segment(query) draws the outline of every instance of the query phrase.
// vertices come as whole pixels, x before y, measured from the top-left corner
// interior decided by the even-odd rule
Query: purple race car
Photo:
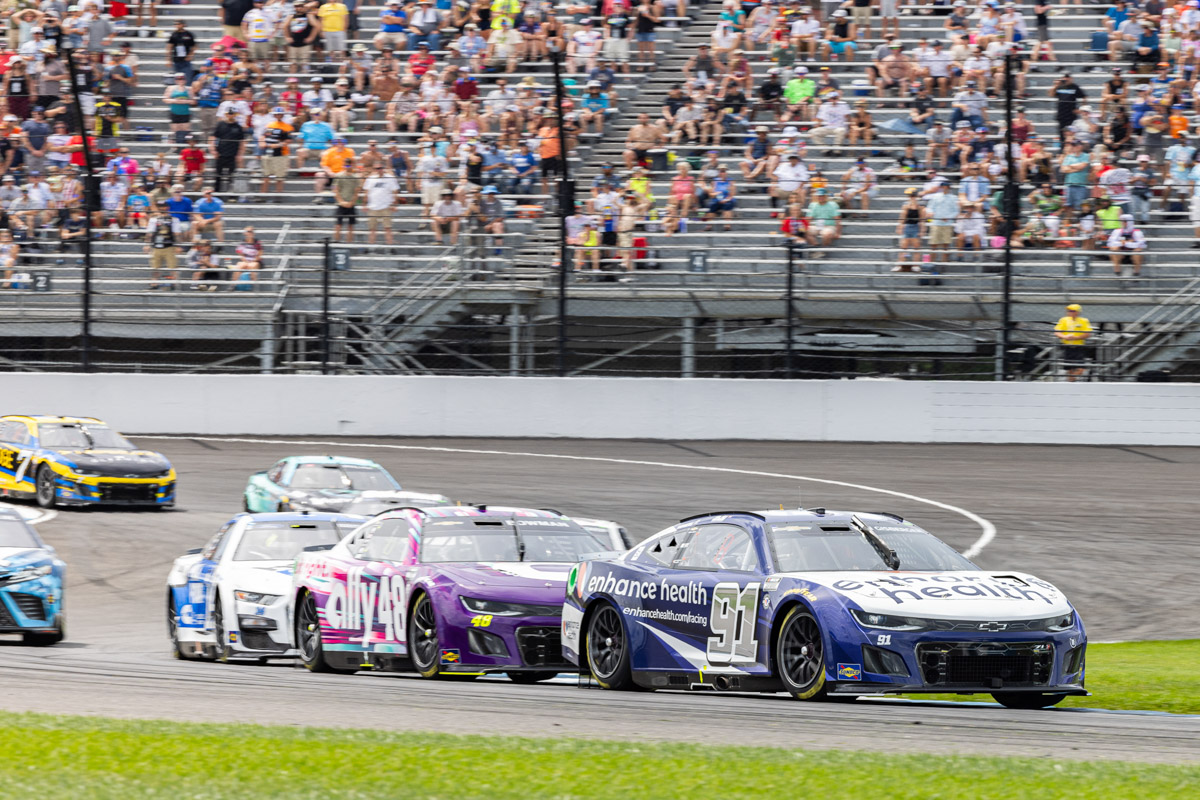
[[[297,560],[290,599],[291,625],[302,664],[316,672],[352,672],[362,669],[391,670],[414,669],[425,677],[505,672],[514,682],[531,683],[548,678],[568,667],[561,652],[560,627],[567,575],[573,565],[592,554],[611,550],[611,545],[569,518],[552,511],[478,506],[396,509],[373,518],[331,548],[308,548]]]

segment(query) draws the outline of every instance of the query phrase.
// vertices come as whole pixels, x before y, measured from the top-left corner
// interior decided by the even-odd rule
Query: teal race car
[[[244,492],[243,507],[247,512],[256,513],[298,511],[341,513],[348,508],[356,509],[349,513],[371,515],[378,512],[370,509],[403,506],[427,506],[448,505],[450,501],[444,495],[405,491],[383,467],[370,460],[327,455],[323,456],[293,456],[284,458],[268,469],[251,475]]]

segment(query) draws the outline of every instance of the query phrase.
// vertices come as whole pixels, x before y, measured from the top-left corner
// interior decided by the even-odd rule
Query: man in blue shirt
[[[194,207],[192,201],[183,194],[184,187],[180,184],[174,184],[171,188],[171,193],[165,203],[168,211],[173,218],[178,220],[181,236],[190,232]]]
[[[335,136],[334,130],[325,120],[324,112],[314,111],[310,120],[302,125],[299,132],[303,145],[297,152],[297,168],[303,168],[308,158],[313,157],[319,162],[324,152],[329,146]]]
[[[530,150],[528,144],[521,144],[517,152],[513,153],[509,156],[509,162],[514,174],[512,192],[519,194],[532,194],[538,165],[537,157]]]
[[[602,134],[604,125],[606,111],[609,107],[609,96],[601,91],[601,85],[599,81],[588,81],[587,90],[580,101],[581,108],[580,115],[580,132],[586,132],[588,124],[592,124],[597,134]]]
[[[1116,0],[1115,4],[1105,14],[1106,20],[1105,25],[1110,33],[1114,33],[1125,20],[1129,18],[1129,13],[1124,0]]]
[[[198,216],[194,224],[196,238],[212,238],[214,234],[218,244],[224,244],[223,214],[224,204],[219,198],[215,197],[212,188],[205,188],[201,200],[194,205],[194,210]]]
[[[405,29],[406,25],[406,17],[402,9],[400,0],[388,0],[380,14],[380,31],[372,40],[378,50],[403,48],[406,43]]]
[[[1143,22],[1142,30],[1136,45],[1137,61],[1141,63],[1158,63],[1160,58],[1160,45],[1158,32],[1151,21]]]

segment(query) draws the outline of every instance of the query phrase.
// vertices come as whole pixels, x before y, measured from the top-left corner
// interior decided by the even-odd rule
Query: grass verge
[[[609,799],[718,797],[724,799],[823,794],[831,797],[886,798],[946,797],[1102,800],[1125,797],[1184,797],[1200,790],[1200,767],[1035,759],[893,755],[834,751],[806,752],[775,749],[447,735],[120,720],[0,712],[0,782],[5,796],[113,798],[344,798],[487,798],[493,800],[552,798]],[[734,731],[714,732],[714,738],[728,738]]]
[[[1150,710],[1174,713],[1200,714],[1200,671],[1196,666],[1200,661],[1200,640],[1178,640],[1099,644],[1089,644],[1086,659],[1086,685],[1092,697],[1068,697],[1058,707],[1085,707],[1124,710]],[[985,695],[941,695],[912,695],[921,699],[980,701],[991,699]]]

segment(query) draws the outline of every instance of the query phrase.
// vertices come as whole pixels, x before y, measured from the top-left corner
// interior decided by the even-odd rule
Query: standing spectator
[[[253,0],[220,0],[222,30],[225,35],[238,40],[242,40],[242,21],[246,14],[254,7]]]
[[[126,54],[121,50],[115,50],[110,52],[113,64],[108,68],[106,76],[108,92],[112,100],[120,106],[120,116],[123,123],[128,118],[130,99],[137,82],[133,70],[126,62]]]
[[[637,44],[638,72],[649,72],[656,69],[656,29],[661,20],[661,8],[651,0],[639,0],[635,13],[635,37]]]
[[[321,35],[326,53],[336,62],[344,60],[348,53],[347,38],[350,16],[350,12],[347,6],[339,0],[330,0],[320,5],[316,12],[321,25]]]
[[[1089,320],[1081,315],[1081,305],[1072,303],[1066,306],[1066,314],[1055,324],[1055,335],[1061,341],[1060,356],[1068,375],[1068,382],[1074,382],[1084,374],[1091,349],[1087,344],[1093,330]]]
[[[927,201],[925,211],[930,244],[934,259],[939,262],[945,262],[947,258],[947,251],[953,239],[954,229],[959,216],[959,203],[956,197],[948,192],[946,183],[938,181],[932,188],[932,192]]]
[[[896,233],[900,241],[897,264],[892,268],[892,272],[915,272],[921,269],[918,263],[923,221],[923,209],[917,196],[918,190],[913,187],[905,189],[906,199],[900,210]]]
[[[321,23],[315,12],[313,4],[297,3],[294,12],[285,23],[287,33],[289,69],[291,73],[307,70],[312,56],[313,43],[321,32]],[[392,8],[392,3],[399,0],[390,0],[388,8]]]
[[[215,187],[217,192],[223,191],[231,180],[236,170],[240,169],[243,165],[247,131],[237,120],[237,111],[231,108],[226,110],[224,119],[216,125],[210,143],[210,156],[215,159]]]
[[[538,152],[542,178],[542,193],[549,193],[549,180],[551,176],[560,177],[564,174],[564,155],[562,151],[557,121],[548,117],[537,131],[538,143]]]
[[[176,215],[154,211],[151,215],[146,228],[144,252],[148,255],[151,269],[149,289],[173,288],[177,275],[177,242],[182,241],[186,232]],[[171,283],[163,283],[164,278]]]
[[[455,198],[450,190],[443,190],[440,200],[433,205],[430,211],[430,223],[436,244],[443,245],[443,237],[448,231],[451,245],[457,245],[461,219],[464,215],[463,205]]]
[[[414,170],[420,184],[420,192],[424,216],[429,216],[434,204],[438,202],[441,195],[446,175],[449,169],[448,160],[443,156],[438,154],[433,147],[426,145],[422,149]]]
[[[265,11],[263,0],[253,0],[252,8],[246,13],[241,22],[241,33],[238,38],[247,42],[249,58],[259,63],[269,63],[271,59],[272,41],[274,33],[274,27],[270,17]]]
[[[43,107],[39,105],[34,107],[31,118],[22,123],[22,146],[25,152],[24,161],[26,169],[30,171],[44,171],[46,167],[46,159],[48,152],[48,141],[51,131],[46,119]]]
[[[195,219],[193,227],[193,235],[196,240],[204,239],[214,236],[218,245],[224,244],[224,224],[223,217],[224,205],[222,201],[214,195],[212,188],[204,188],[202,195],[202,199],[194,205]]]
[[[1058,78],[1048,92],[1049,96],[1056,99],[1056,119],[1059,131],[1060,140],[1063,140],[1063,132],[1075,121],[1077,107],[1087,96],[1085,91],[1075,82],[1069,73],[1065,73]]]
[[[199,120],[199,133],[205,137],[212,131],[217,122],[217,110],[222,101],[223,93],[227,85],[226,79],[213,73],[208,65],[201,65],[197,71],[191,87]]]
[[[169,114],[170,126],[176,144],[182,144],[186,139],[191,123],[191,111],[194,99],[191,87],[187,84],[187,75],[181,71],[174,74],[173,83],[165,88],[161,101],[166,105]]]
[[[363,189],[365,194],[368,220],[368,244],[372,245],[376,244],[377,233],[382,230],[384,241],[389,248],[394,245],[392,222],[392,217],[397,207],[400,186],[397,178],[392,175],[381,164],[374,167],[364,182]]]
[[[271,192],[271,183],[274,179],[274,192],[283,193],[284,183],[288,170],[289,143],[294,130],[293,126],[285,120],[286,112],[283,107],[277,106],[272,110],[271,119],[264,129],[259,140],[262,155],[263,182],[260,191],[264,194]]]
[[[346,158],[344,167],[333,179],[333,193],[336,204],[333,241],[353,243],[355,239],[355,229],[357,221],[357,206],[363,191],[364,181],[352,155]]]

